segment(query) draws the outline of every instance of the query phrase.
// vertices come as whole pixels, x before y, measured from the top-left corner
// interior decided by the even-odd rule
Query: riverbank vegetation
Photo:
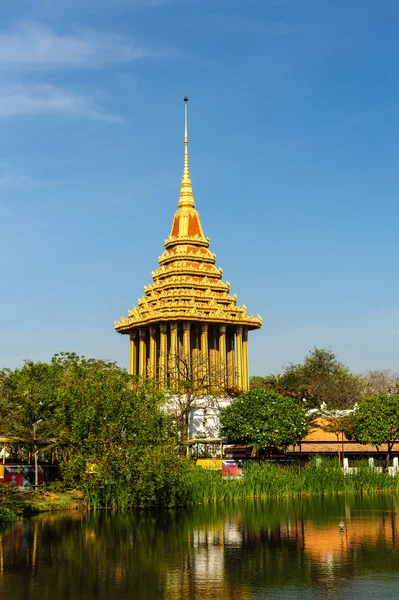
[[[27,490],[20,492],[16,486],[2,483],[0,486],[0,525],[13,522],[22,517],[32,516],[40,513],[77,510],[82,508],[86,505],[84,494],[81,490],[67,490],[61,485],[57,491],[54,491],[54,486],[43,486],[37,494],[31,490]]]
[[[352,474],[345,474],[336,459],[322,459],[316,458],[302,468],[294,467],[282,468],[277,464],[266,462],[253,462],[244,467],[242,477],[236,478],[222,477],[219,472],[190,466],[187,461],[173,487],[173,494],[169,493],[158,499],[162,500],[161,505],[172,507],[230,500],[286,498],[296,498],[314,495],[323,496],[341,494],[367,494],[399,491],[399,478],[390,476],[385,472],[370,468],[367,462],[359,462]],[[137,490],[126,486],[119,487],[115,482],[99,482],[92,480],[86,485],[85,490],[89,507],[94,509],[102,507],[121,509],[158,505],[157,497],[137,494]]]
[[[213,471],[202,470],[196,469],[187,474],[187,485],[191,502],[209,502],[228,499],[235,500],[253,498],[265,499],[272,498],[289,498],[313,495],[321,496],[348,493],[364,494],[399,491],[399,478],[390,476],[385,472],[380,472],[370,468],[366,462],[359,462],[353,473],[349,475],[344,473],[337,459],[324,459],[316,458],[302,468],[293,467],[283,468],[276,464],[266,462],[249,464],[244,470],[244,475],[241,479],[223,478]]]
[[[297,467],[283,468],[276,464],[267,462],[253,462],[244,467],[243,476],[239,478],[222,477],[220,472],[193,467],[187,459],[179,459],[179,471],[172,480],[169,473],[158,474],[158,478],[152,473],[147,474],[149,479],[139,485],[132,481],[128,482],[107,479],[83,478],[80,485],[80,490],[58,492],[20,493],[12,486],[0,485],[0,523],[10,522],[21,516],[28,516],[42,512],[79,509],[98,510],[98,509],[127,510],[135,508],[163,507],[170,508],[187,507],[200,504],[251,499],[280,499],[333,496],[344,494],[378,494],[388,492],[399,493],[399,478],[390,476],[385,472],[370,468],[367,462],[359,462],[352,474],[345,474],[336,459],[324,459],[316,458],[301,468]]]
[[[166,409],[172,398],[153,381],[140,382],[112,362],[84,358],[72,353],[63,353],[54,356],[50,363],[34,363],[28,360],[20,369],[0,371],[0,409],[2,416],[1,435],[9,438],[8,451],[19,462],[52,460],[59,466],[59,477],[65,489],[76,490],[83,496],[83,504],[91,508],[125,509],[156,506],[173,507],[226,499],[291,497],[312,494],[327,494],[351,492],[365,493],[396,490],[398,479],[360,464],[353,475],[344,474],[336,460],[283,469],[274,464],[263,462],[247,466],[241,479],[222,478],[219,473],[195,468],[183,454],[181,444],[182,430],[172,412]],[[270,385],[237,396],[221,413],[222,432],[227,442],[253,445],[255,453],[265,448],[283,450],[301,440],[308,430],[308,416],[302,402],[293,391],[282,393],[280,387]],[[361,443],[372,443],[378,448],[385,432],[366,431],[365,425],[375,420],[375,406],[388,410],[394,421],[399,414],[399,395],[396,390],[363,402],[349,419],[340,419],[340,427]],[[314,372],[319,391],[312,398],[312,402],[323,398],[321,379],[333,370],[337,378],[335,392],[340,378],[348,383],[348,375],[326,351],[315,351],[300,373]],[[17,506],[21,499],[11,496],[0,500],[4,520],[14,518],[11,512],[25,514],[29,505],[34,512],[40,493],[30,499],[25,494],[25,507]],[[68,497],[46,498],[41,505],[70,506]]]

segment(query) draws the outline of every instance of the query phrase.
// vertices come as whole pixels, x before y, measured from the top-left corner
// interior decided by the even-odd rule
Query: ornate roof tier
[[[145,294],[138,302],[138,306],[131,309],[126,317],[122,317],[114,326],[119,333],[127,333],[142,326],[167,321],[193,321],[244,326],[249,329],[261,328],[262,322],[261,316],[253,317],[248,315],[245,306],[237,306],[237,295],[229,295],[230,284],[222,281],[222,270],[215,265],[216,257],[209,249],[209,238],[205,237],[198,212],[195,205],[189,168],[188,153],[187,101],[185,98],[184,166],[178,205],[178,209],[175,213],[170,233],[164,244],[165,250],[159,258],[159,268],[152,273],[153,283],[145,287]]]

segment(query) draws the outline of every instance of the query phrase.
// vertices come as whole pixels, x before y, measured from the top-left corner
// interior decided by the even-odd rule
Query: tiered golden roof
[[[178,204],[169,236],[165,241],[165,250],[159,258],[159,268],[152,273],[153,283],[145,287],[145,295],[139,299],[137,307],[133,307],[128,313],[128,317],[122,317],[114,326],[119,333],[128,333],[131,329],[166,321],[183,321],[215,323],[229,325],[240,325],[250,329],[261,328],[262,321],[260,316],[254,317],[248,315],[246,306],[237,306],[237,295],[230,295],[230,283],[222,281],[222,269],[215,266],[216,256],[209,249],[209,238],[205,237],[201,224],[199,214],[195,207],[189,168],[188,156],[187,101],[185,102],[184,168]]]

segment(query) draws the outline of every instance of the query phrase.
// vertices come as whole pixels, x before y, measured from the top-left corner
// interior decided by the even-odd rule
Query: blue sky
[[[66,349],[90,356],[112,358],[127,367],[128,341],[114,332],[112,323],[137,302],[155,269],[176,208],[183,165],[183,95],[190,96],[190,164],[195,197],[205,231],[232,290],[251,314],[262,314],[264,327],[250,337],[251,374],[279,372],[284,364],[300,361],[312,347],[331,347],[355,372],[377,367],[399,370],[398,200],[399,2],[393,0],[98,0],[20,0],[0,8],[0,365],[14,367],[27,358],[49,360],[53,353]]]

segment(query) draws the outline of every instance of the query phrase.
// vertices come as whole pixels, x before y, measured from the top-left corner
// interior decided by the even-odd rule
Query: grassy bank
[[[20,492],[15,486],[7,484],[0,484],[0,523],[8,523],[16,520],[21,517],[29,516],[45,512],[75,510],[81,508],[84,500],[84,494],[80,491],[66,491],[54,493],[43,489],[37,492],[29,491]]]
[[[163,507],[174,507],[230,500],[288,498],[345,494],[364,494],[399,491],[399,477],[392,477],[385,472],[379,473],[369,468],[368,463],[358,463],[356,472],[350,475],[343,473],[337,461],[332,459],[311,462],[301,469],[292,467],[282,468],[277,465],[268,463],[253,463],[246,467],[242,478],[223,478],[220,472],[191,467],[188,462],[182,460],[179,467],[174,473],[146,472],[146,479],[127,482],[124,478],[119,479],[91,479],[82,484],[82,491],[62,492],[39,491],[18,493],[13,486],[0,485],[0,522],[8,522],[19,516],[26,516],[48,511],[73,510],[84,506],[90,509],[108,508],[122,511],[137,507],[145,508],[154,506]]]

